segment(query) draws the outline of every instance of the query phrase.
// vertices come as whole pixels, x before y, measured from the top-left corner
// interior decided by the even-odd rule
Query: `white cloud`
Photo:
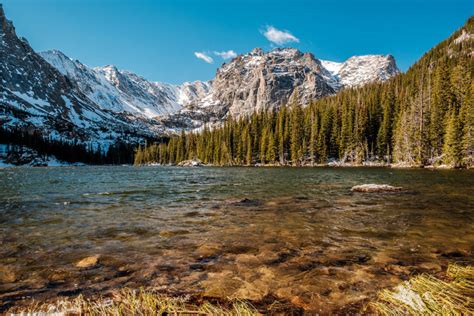
[[[197,58],[201,59],[206,62],[210,64],[214,62],[213,58],[204,52],[194,52],[194,54]]]
[[[261,33],[270,41],[278,45],[286,44],[287,43],[294,42],[299,43],[299,39],[289,32],[290,31],[284,30],[279,30],[276,28],[272,26],[267,26],[265,31]]]
[[[234,58],[238,55],[237,54],[236,52],[232,50],[227,50],[229,51],[224,51],[220,52],[214,51],[214,54],[220,57],[225,60],[228,59]]]

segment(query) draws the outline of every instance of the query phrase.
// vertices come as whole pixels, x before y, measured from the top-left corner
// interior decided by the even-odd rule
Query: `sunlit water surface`
[[[243,298],[257,301],[272,298],[311,310],[326,313],[372,297],[377,290],[394,285],[419,272],[439,273],[450,262],[473,264],[474,226],[474,171],[399,170],[370,168],[196,168],[108,166],[104,167],[11,168],[0,169],[0,275],[0,306],[4,309],[24,297],[44,299],[58,295],[103,294],[123,286],[135,288],[143,286],[172,294],[197,293],[212,297]],[[408,192],[397,194],[372,194],[350,193],[351,186],[365,183],[384,183],[404,187]],[[100,256],[98,265],[87,269],[76,268],[77,261],[92,255]]]

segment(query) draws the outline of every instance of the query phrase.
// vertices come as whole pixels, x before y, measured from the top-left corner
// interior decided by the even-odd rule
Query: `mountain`
[[[0,62],[0,120],[1,126],[5,129],[24,129],[40,131],[45,137],[75,141],[82,141],[106,144],[114,143],[118,139],[135,142],[146,136],[152,136],[163,132],[160,126],[149,120],[140,120],[133,116],[119,114],[107,109],[102,108],[82,92],[76,81],[71,80],[47,62],[31,48],[26,39],[19,38],[11,21],[7,20],[2,7],[0,5],[0,54],[2,58]],[[84,77],[93,75],[89,73],[85,73]]]
[[[398,73],[393,57],[376,55],[354,57],[341,64],[317,59],[310,53],[303,53],[293,48],[277,49],[265,52],[258,48],[247,54],[240,55],[218,69],[214,80],[207,82],[197,81],[175,85],[150,81],[132,72],[120,70],[113,66],[91,68],[57,50],[36,53],[25,39],[18,37],[11,21],[7,20],[0,5],[1,44],[0,51],[2,58],[0,62],[0,122],[3,128],[9,130],[25,130],[41,134],[47,138],[75,142],[109,145],[119,141],[129,143],[141,142],[146,138],[156,138],[185,129],[201,128],[204,124],[219,125],[229,116],[236,117],[246,116],[263,109],[276,109],[296,99],[305,104],[336,92],[346,87],[358,86],[368,82],[386,80]]]
[[[294,48],[276,49],[266,53],[257,48],[248,54],[240,55],[218,69],[215,78],[212,82],[197,81],[180,85],[173,85],[157,82],[151,82],[131,72],[120,70],[113,66],[90,68],[56,50],[39,53],[42,57],[64,75],[77,84],[82,92],[103,108],[119,113],[124,112],[149,118],[154,118],[169,130],[198,128],[207,123],[219,123],[228,115],[236,116],[247,115],[262,109],[277,109],[297,95],[305,103],[334,93],[346,87],[360,86],[369,82],[386,80],[399,72],[393,57],[379,55],[355,56],[342,63],[317,60],[311,53],[302,53]]]
[[[390,55],[385,56],[381,55],[353,56],[343,63],[338,63],[319,60],[310,53],[303,53],[293,48],[277,48],[265,53],[257,47],[252,52],[238,56],[228,63],[223,65],[218,69],[208,94],[203,98],[197,98],[179,112],[164,119],[165,125],[169,126],[179,124],[185,128],[200,127],[204,122],[219,123],[229,115],[235,117],[246,116],[263,109],[277,109],[296,98],[304,104],[334,94],[344,88],[364,85],[370,82],[387,80],[399,73],[394,58]]]
[[[321,61],[292,49],[280,49],[265,53],[258,50],[246,55],[240,56],[218,70],[211,94],[206,106],[217,109],[224,108],[233,115],[214,128],[204,128],[200,132],[185,134],[172,138],[166,143],[140,148],[135,157],[135,163],[179,164],[184,160],[193,158],[205,164],[224,165],[291,165],[295,166],[323,164],[336,165],[393,165],[407,167],[429,167],[474,168],[474,87],[472,79],[474,72],[474,16],[464,26],[424,55],[405,73],[392,77],[398,71],[391,56],[355,56],[342,63]],[[252,112],[246,120],[235,118],[254,107],[277,106],[297,95],[300,102],[292,102],[277,112],[266,111]],[[306,101],[338,90],[336,94],[316,100],[304,107]]]
[[[389,79],[399,73],[394,57],[391,55],[367,55],[363,56],[354,56],[342,63],[321,60],[321,64],[326,68],[335,80],[335,87],[339,90],[344,87],[354,87],[359,86],[376,81],[384,81]]]
[[[70,58],[58,50],[53,50],[39,53],[44,59],[69,79],[77,84],[81,91],[102,108],[116,112],[125,112],[147,118],[154,118],[162,115],[175,113],[184,106],[208,93],[210,87],[209,83],[198,81],[177,86],[169,84],[149,81],[131,72],[119,70],[113,65],[102,67],[90,68],[78,61]]]

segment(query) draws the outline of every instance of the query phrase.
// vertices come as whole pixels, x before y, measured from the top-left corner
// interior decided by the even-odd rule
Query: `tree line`
[[[135,144],[128,144],[121,142],[116,143],[106,148],[101,148],[100,145],[94,146],[90,143],[80,143],[74,140],[67,140],[59,138],[45,137],[39,130],[23,128],[12,128],[0,127],[0,143],[8,145],[13,151],[21,151],[23,146],[36,150],[40,155],[52,155],[61,161],[73,163],[78,162],[89,164],[128,164],[133,163]]]
[[[474,86],[472,82],[474,67],[473,55],[474,46],[472,38],[458,40],[463,34],[461,29],[427,53],[405,73],[397,76],[383,83],[372,83],[359,88],[346,89],[333,96],[314,101],[304,107],[296,97],[287,105],[276,111],[261,111],[250,116],[238,118],[228,117],[221,126],[213,128],[205,126],[201,132],[184,132],[166,142],[141,145],[135,151],[134,164],[160,163],[165,164],[175,164],[185,160],[198,159],[207,164],[222,165],[249,165],[256,164],[289,165],[307,165],[324,164],[332,160],[355,164],[371,161],[405,164],[412,166],[437,165],[445,164],[454,167],[472,167],[474,151]],[[469,34],[473,33],[474,18],[470,18],[463,28]]]

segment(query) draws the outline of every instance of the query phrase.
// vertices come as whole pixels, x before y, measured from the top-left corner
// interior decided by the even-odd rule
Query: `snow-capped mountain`
[[[247,54],[238,56],[217,70],[216,77],[213,81],[211,95],[201,101],[201,107],[214,106],[228,108],[229,113],[233,116],[246,115],[256,110],[278,108],[297,95],[302,102],[306,103],[313,99],[317,99],[335,92],[323,75],[323,68],[320,62],[310,53],[302,53],[295,49],[275,49],[267,53],[258,48]]]
[[[326,68],[334,79],[338,88],[359,86],[370,82],[387,80],[399,72],[395,60],[392,55],[367,55],[363,56],[354,56],[342,63],[321,60],[323,67]]]
[[[277,48],[265,53],[257,47],[252,52],[238,56],[218,69],[208,94],[201,98],[196,99],[178,113],[164,119],[165,124],[169,126],[179,124],[183,127],[192,128],[198,128],[203,122],[218,123],[229,114],[235,117],[246,115],[262,109],[277,109],[283,105],[287,104],[297,97],[302,104],[307,104],[311,101],[334,93],[346,87],[359,86],[374,81],[385,81],[399,72],[394,59],[391,55],[372,55],[351,57],[346,62],[341,63],[319,60],[310,53],[303,53],[293,48]]]
[[[157,82],[151,82],[131,72],[119,70],[113,65],[102,67],[90,68],[78,61],[70,58],[58,50],[53,50],[39,53],[43,58],[64,75],[77,84],[81,91],[102,108],[117,112],[124,112],[148,118],[154,118],[163,115],[176,113],[184,106],[207,94],[210,88],[209,83],[197,81],[179,86]]]
[[[217,70],[215,79],[209,82],[196,81],[177,85],[149,81],[139,75],[110,66],[92,68],[55,50],[39,53],[34,52],[25,39],[18,38],[12,23],[6,18],[0,4],[0,51],[2,58],[0,62],[0,124],[5,127],[40,129],[46,136],[58,137],[75,140],[112,143],[116,140],[134,141],[147,137],[155,137],[184,128],[188,129],[201,128],[205,123],[218,124],[230,114],[234,117],[245,116],[261,109],[277,109],[297,98],[304,105],[315,99],[333,94],[346,87],[356,86],[377,80],[386,80],[399,72],[392,56],[373,55],[352,57],[343,63],[338,63],[319,60],[310,53],[303,53],[294,48],[276,49],[265,52],[258,48],[249,53],[240,55],[223,65]]]
[[[277,109],[297,95],[300,100],[305,104],[311,100],[332,94],[345,87],[357,86],[376,80],[385,80],[399,72],[392,56],[373,55],[352,57],[343,63],[318,60],[310,53],[303,53],[293,48],[275,49],[265,53],[258,48],[247,54],[240,55],[217,70],[215,79],[211,82],[198,81],[176,85],[149,81],[131,72],[120,70],[111,65],[103,67],[89,68],[77,60],[73,60],[59,51],[55,50],[39,53],[42,57],[77,85],[81,91],[102,108],[120,113],[124,112],[157,120],[165,125],[168,129],[197,128],[206,123],[218,123],[228,115],[238,117],[263,109]]]
[[[149,136],[164,132],[159,125],[146,120],[142,120],[103,109],[81,92],[77,85],[59,72],[34,51],[25,39],[18,38],[12,22],[6,19],[2,7],[0,6],[0,112],[0,125],[4,128],[12,128],[39,131],[45,136],[49,137],[67,139],[73,141],[89,141],[104,144],[115,142],[118,138],[126,140],[137,140],[144,136]]]

